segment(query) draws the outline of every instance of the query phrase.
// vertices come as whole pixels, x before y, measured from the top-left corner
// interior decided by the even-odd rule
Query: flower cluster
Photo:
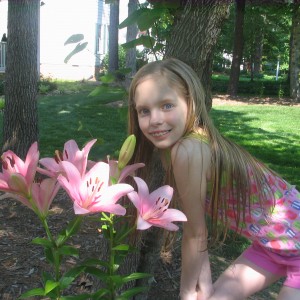
[[[0,175],[0,191],[4,192],[2,199],[6,197],[13,198],[21,202],[35,212],[44,225],[47,235],[47,241],[43,239],[36,239],[35,243],[43,246],[48,250],[48,259],[55,267],[55,276],[46,281],[44,289],[36,289],[24,294],[24,298],[34,295],[42,295],[58,300],[62,291],[66,286],[62,284],[64,277],[59,271],[62,253],[67,251],[59,251],[71,235],[77,232],[80,221],[79,216],[101,214],[100,220],[106,224],[102,226],[112,234],[107,237],[113,240],[116,236],[113,221],[115,216],[122,216],[126,215],[126,209],[118,203],[120,198],[127,196],[137,209],[137,219],[135,229],[144,230],[152,226],[162,227],[168,230],[175,230],[179,228],[172,222],[177,221],[186,221],[185,215],[180,211],[173,209],[168,209],[174,190],[169,186],[163,186],[149,194],[148,186],[140,177],[133,177],[138,188],[138,192],[130,185],[124,182],[128,176],[134,176],[135,171],[139,168],[144,167],[142,163],[127,165],[133,154],[135,146],[135,137],[132,135],[127,138],[121,149],[118,161],[114,160],[94,162],[88,160],[89,153],[96,140],[90,140],[81,151],[74,140],[67,141],[64,146],[63,152],[56,151],[54,158],[40,158],[37,142],[31,146],[24,161],[10,150],[3,153],[1,157],[2,165],[2,171]],[[56,239],[52,235],[47,224],[48,213],[52,202],[60,188],[64,188],[73,202],[74,212],[78,217],[70,224],[68,229]],[[107,299],[113,299],[115,290],[119,286],[110,283],[110,288],[106,290]],[[42,174],[45,178],[38,182],[35,181],[37,173]],[[115,255],[116,244],[112,241],[111,255]],[[85,271],[89,268],[84,266],[79,271]],[[107,273],[114,273],[110,269]],[[131,277],[137,279],[138,275]],[[115,269],[115,264],[110,268]],[[123,234],[123,238],[127,236]]]

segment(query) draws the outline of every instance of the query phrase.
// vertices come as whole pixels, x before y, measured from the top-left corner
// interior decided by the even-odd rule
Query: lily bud
[[[118,169],[121,170],[126,166],[132,157],[135,149],[136,141],[136,137],[133,135],[129,135],[123,144],[120,151],[118,162]]]

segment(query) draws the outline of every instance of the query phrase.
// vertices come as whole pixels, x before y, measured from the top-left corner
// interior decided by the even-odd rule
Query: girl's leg
[[[285,286],[283,286],[278,296],[277,300],[299,300],[300,298],[300,289],[296,289],[291,287]]]
[[[255,293],[265,288],[280,278],[280,275],[274,274],[259,267],[247,259],[242,256],[240,256],[218,279],[214,284],[214,291],[213,295],[208,300],[243,300]]]

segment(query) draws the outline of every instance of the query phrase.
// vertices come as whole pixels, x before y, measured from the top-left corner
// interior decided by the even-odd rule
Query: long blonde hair
[[[235,143],[222,136],[213,124],[205,106],[205,96],[203,88],[197,75],[192,68],[180,60],[174,58],[170,58],[165,60],[152,62],[142,67],[135,76],[130,86],[128,108],[129,112],[128,121],[129,134],[135,134],[137,142],[134,158],[132,162],[139,162],[150,163],[152,155],[154,151],[154,146],[145,138],[140,129],[138,123],[138,118],[135,106],[135,92],[138,85],[147,78],[157,76],[164,77],[168,82],[171,87],[175,88],[178,93],[186,98],[188,109],[188,116],[184,136],[197,131],[200,127],[207,138],[211,149],[212,157],[212,171],[210,204],[209,211],[211,228],[210,235],[212,240],[218,240],[222,231],[226,235],[228,219],[225,212],[228,207],[227,198],[231,195],[238,199],[236,208],[238,212],[236,219],[237,226],[243,220],[246,210],[250,208],[251,201],[250,196],[251,184],[249,176],[249,170],[253,175],[253,179],[257,187],[259,200],[262,206],[264,201],[267,197],[273,197],[264,174],[263,170],[268,168],[259,162],[246,151]],[[222,186],[227,186],[227,197],[221,194]],[[145,169],[138,175],[146,178]],[[218,226],[219,222],[226,226]],[[175,182],[171,178],[170,182]]]

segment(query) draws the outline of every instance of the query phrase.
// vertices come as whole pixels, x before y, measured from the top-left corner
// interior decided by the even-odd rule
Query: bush
[[[5,103],[5,101],[3,97],[0,97],[0,111],[4,109]]]
[[[48,93],[49,92],[53,91],[57,89],[57,83],[50,78],[45,77],[41,77],[39,82],[38,83],[38,87],[39,93],[44,94]]]
[[[257,78],[257,80],[252,81],[248,80],[244,80],[241,77],[238,86],[238,93],[247,95],[268,96],[289,97],[289,86],[287,81],[279,80],[278,81],[272,80],[264,80],[261,78]],[[227,93],[228,85],[229,81],[229,77],[225,78],[223,76],[218,78],[214,76],[212,79],[212,91],[215,93]]]

